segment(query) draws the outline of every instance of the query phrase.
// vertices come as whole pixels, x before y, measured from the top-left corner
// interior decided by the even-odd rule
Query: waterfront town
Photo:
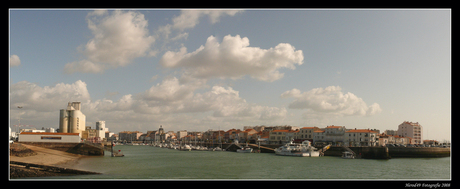
[[[286,125],[282,126],[244,126],[240,128],[226,130],[189,131],[185,130],[173,131],[166,131],[162,125],[145,133],[138,131],[123,131],[116,134],[109,131],[105,121],[97,121],[94,129],[86,123],[86,116],[81,112],[81,102],[69,102],[66,109],[59,110],[59,128],[25,129],[20,129],[18,133],[10,130],[10,178],[57,176],[87,174],[101,174],[96,172],[77,170],[68,167],[67,162],[77,162],[82,156],[104,156],[104,151],[111,151],[111,157],[124,157],[123,152],[113,150],[115,145],[146,145],[176,149],[183,151],[199,150],[216,151],[230,151],[244,153],[273,153],[284,156],[318,157],[323,156],[340,156],[347,159],[363,158],[370,159],[388,159],[394,157],[450,157],[450,143],[447,141],[423,140],[423,127],[417,122],[404,121],[397,126],[397,130],[386,130],[382,132],[373,128],[348,128],[344,126],[329,125],[324,127],[303,127]]]
[[[292,126],[288,125],[280,126],[244,126],[227,130],[187,131],[188,130],[170,131],[166,131],[162,125],[145,132],[137,131],[124,131],[117,133],[110,132],[106,126],[104,121],[97,121],[94,128],[85,124],[86,116],[81,112],[81,102],[69,102],[66,109],[60,109],[59,129],[50,128],[34,129],[20,129],[18,133],[10,131],[10,140],[22,142],[77,142],[86,141],[94,143],[99,143],[103,141],[111,141],[121,144],[141,144],[164,143],[177,143],[183,141],[189,141],[213,143],[230,143],[237,140],[241,143],[276,144],[282,145],[290,142],[299,143],[308,140],[314,145],[320,146],[330,144],[336,146],[415,146],[419,145],[442,146],[450,145],[449,141],[423,140],[423,126],[417,122],[404,121],[399,125],[394,126],[395,130],[388,130],[382,131],[372,128],[358,128],[334,125],[307,127]]]

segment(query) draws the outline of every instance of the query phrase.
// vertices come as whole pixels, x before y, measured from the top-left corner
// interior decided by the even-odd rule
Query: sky
[[[103,120],[111,132],[157,130],[161,124],[167,131],[189,130],[194,131],[241,129],[245,126],[265,126],[288,125],[302,127],[337,125],[352,129],[396,130],[403,121],[419,122],[423,127],[423,139],[451,140],[451,10],[445,9],[184,9],[9,9],[9,125],[14,129],[18,122],[38,128],[59,128],[59,110],[67,108],[67,102],[80,101],[88,126],[95,127],[95,122]]]

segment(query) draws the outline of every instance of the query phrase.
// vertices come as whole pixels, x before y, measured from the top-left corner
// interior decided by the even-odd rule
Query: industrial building
[[[81,111],[81,102],[74,102],[70,103],[69,101],[67,108],[68,109],[61,109],[60,111],[59,126],[59,132],[62,133],[76,133],[81,134],[85,129],[86,117]]]
[[[21,142],[48,142],[67,143],[78,143],[81,141],[80,134],[78,133],[57,133],[37,132],[24,132],[20,133],[18,141]]]

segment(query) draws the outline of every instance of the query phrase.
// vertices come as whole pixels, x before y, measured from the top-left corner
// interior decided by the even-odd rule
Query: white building
[[[308,141],[313,142],[314,135],[313,135],[315,130],[321,130],[317,127],[302,127],[297,134],[297,139],[300,139],[301,141],[306,140],[310,140]]]
[[[418,122],[414,123],[405,121],[403,123],[398,126],[398,135],[404,137],[411,137],[413,141],[411,142],[414,144],[423,144],[423,139],[422,141],[423,135],[423,128]]]
[[[329,142],[331,142],[331,144],[340,144],[344,142],[344,135],[346,131],[346,130],[345,126],[338,126],[330,125],[332,126],[327,126],[324,131],[325,131],[325,136],[324,141]]]
[[[325,130],[323,129],[317,129],[319,130],[314,130],[313,133],[313,140],[314,144],[324,143],[326,142],[325,137]]]
[[[185,137],[186,135],[187,137],[187,133],[188,134],[186,130],[180,130],[182,131],[177,131],[176,137],[178,138],[176,139],[180,139]]]
[[[61,109],[60,111],[59,128],[60,133],[77,133],[81,134],[85,129],[86,117],[81,111],[81,102],[74,102],[70,103],[69,101],[67,108],[68,109]]]
[[[353,130],[349,130],[345,132],[344,137],[344,144],[350,146],[376,146],[378,143],[379,139],[378,135],[379,133],[377,131],[368,129],[355,129]]]
[[[47,142],[68,143],[78,143],[82,140],[79,133],[54,133],[38,132],[40,133],[34,132],[22,132],[19,136],[18,141],[21,142]]]
[[[108,128],[105,127],[105,121],[100,121],[96,122],[96,134],[97,136],[95,137],[100,137],[101,140],[105,138],[106,138],[106,132],[108,132]]]

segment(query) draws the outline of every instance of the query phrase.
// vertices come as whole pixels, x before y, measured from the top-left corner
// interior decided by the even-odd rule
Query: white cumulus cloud
[[[58,110],[66,107],[68,101],[78,101],[85,102],[91,99],[88,91],[86,87],[86,83],[80,80],[79,80],[72,84],[59,83],[54,86],[49,86],[41,87],[36,84],[25,81],[23,81],[10,85],[10,98],[11,108],[14,109],[18,106],[22,106],[25,108],[37,111],[41,111],[45,112],[52,111],[58,111]]]
[[[21,62],[18,56],[16,55],[11,55],[9,59],[9,63],[11,67],[19,66],[21,63]]]
[[[220,18],[224,16],[233,16],[238,13],[245,10],[227,9],[185,9],[180,11],[180,15],[176,16],[172,18],[172,23],[161,26],[155,31],[156,35],[162,37],[156,37],[161,41],[163,41],[163,49],[164,45],[170,42],[182,39],[187,39],[189,34],[183,30],[194,28],[199,23],[201,18],[208,17],[211,24],[215,24],[215,23],[219,22]],[[171,35],[175,36],[170,38],[170,34]]]
[[[238,35],[234,36],[226,35],[220,44],[214,36],[208,37],[205,45],[200,47],[193,52],[187,53],[187,49],[183,47],[177,52],[169,51],[164,54],[160,61],[161,66],[172,68],[184,68],[193,76],[199,78],[213,78],[211,77],[225,78],[229,77],[235,79],[247,75],[259,80],[272,82],[281,78],[285,75],[279,72],[279,68],[284,68],[295,69],[295,64],[299,65],[303,64],[303,54],[301,50],[297,50],[291,45],[287,43],[281,43],[276,46],[269,49],[262,49],[258,47],[249,47],[249,39],[246,37],[242,38]]]
[[[286,98],[294,98],[295,100],[289,104],[289,108],[296,109],[308,109],[314,112],[319,113],[328,113],[337,115],[342,116],[350,116],[355,115],[364,116],[373,115],[381,112],[382,111],[378,103],[374,103],[369,106],[360,98],[353,94],[349,92],[343,94],[341,87],[337,86],[331,86],[324,88],[315,88],[309,91],[303,92],[303,93],[299,90],[294,88],[281,94],[281,97]]]
[[[88,41],[81,51],[86,58],[86,60],[72,62],[67,64],[63,70],[67,73],[79,72],[94,73],[99,73],[106,69],[129,65],[134,58],[146,56],[153,53],[150,48],[155,40],[154,37],[149,35],[148,27],[148,22],[141,13],[133,11],[127,11],[115,10],[110,14],[104,10],[97,10],[87,15],[88,28],[92,31],[93,38]]]
[[[222,16],[226,15],[233,16],[237,13],[244,11],[242,10],[197,10],[188,9],[184,10],[181,10],[181,14],[178,16],[173,18],[173,25],[172,27],[176,29],[183,30],[188,28],[192,28],[199,23],[199,18],[204,16],[208,16],[212,24],[217,23]]]

